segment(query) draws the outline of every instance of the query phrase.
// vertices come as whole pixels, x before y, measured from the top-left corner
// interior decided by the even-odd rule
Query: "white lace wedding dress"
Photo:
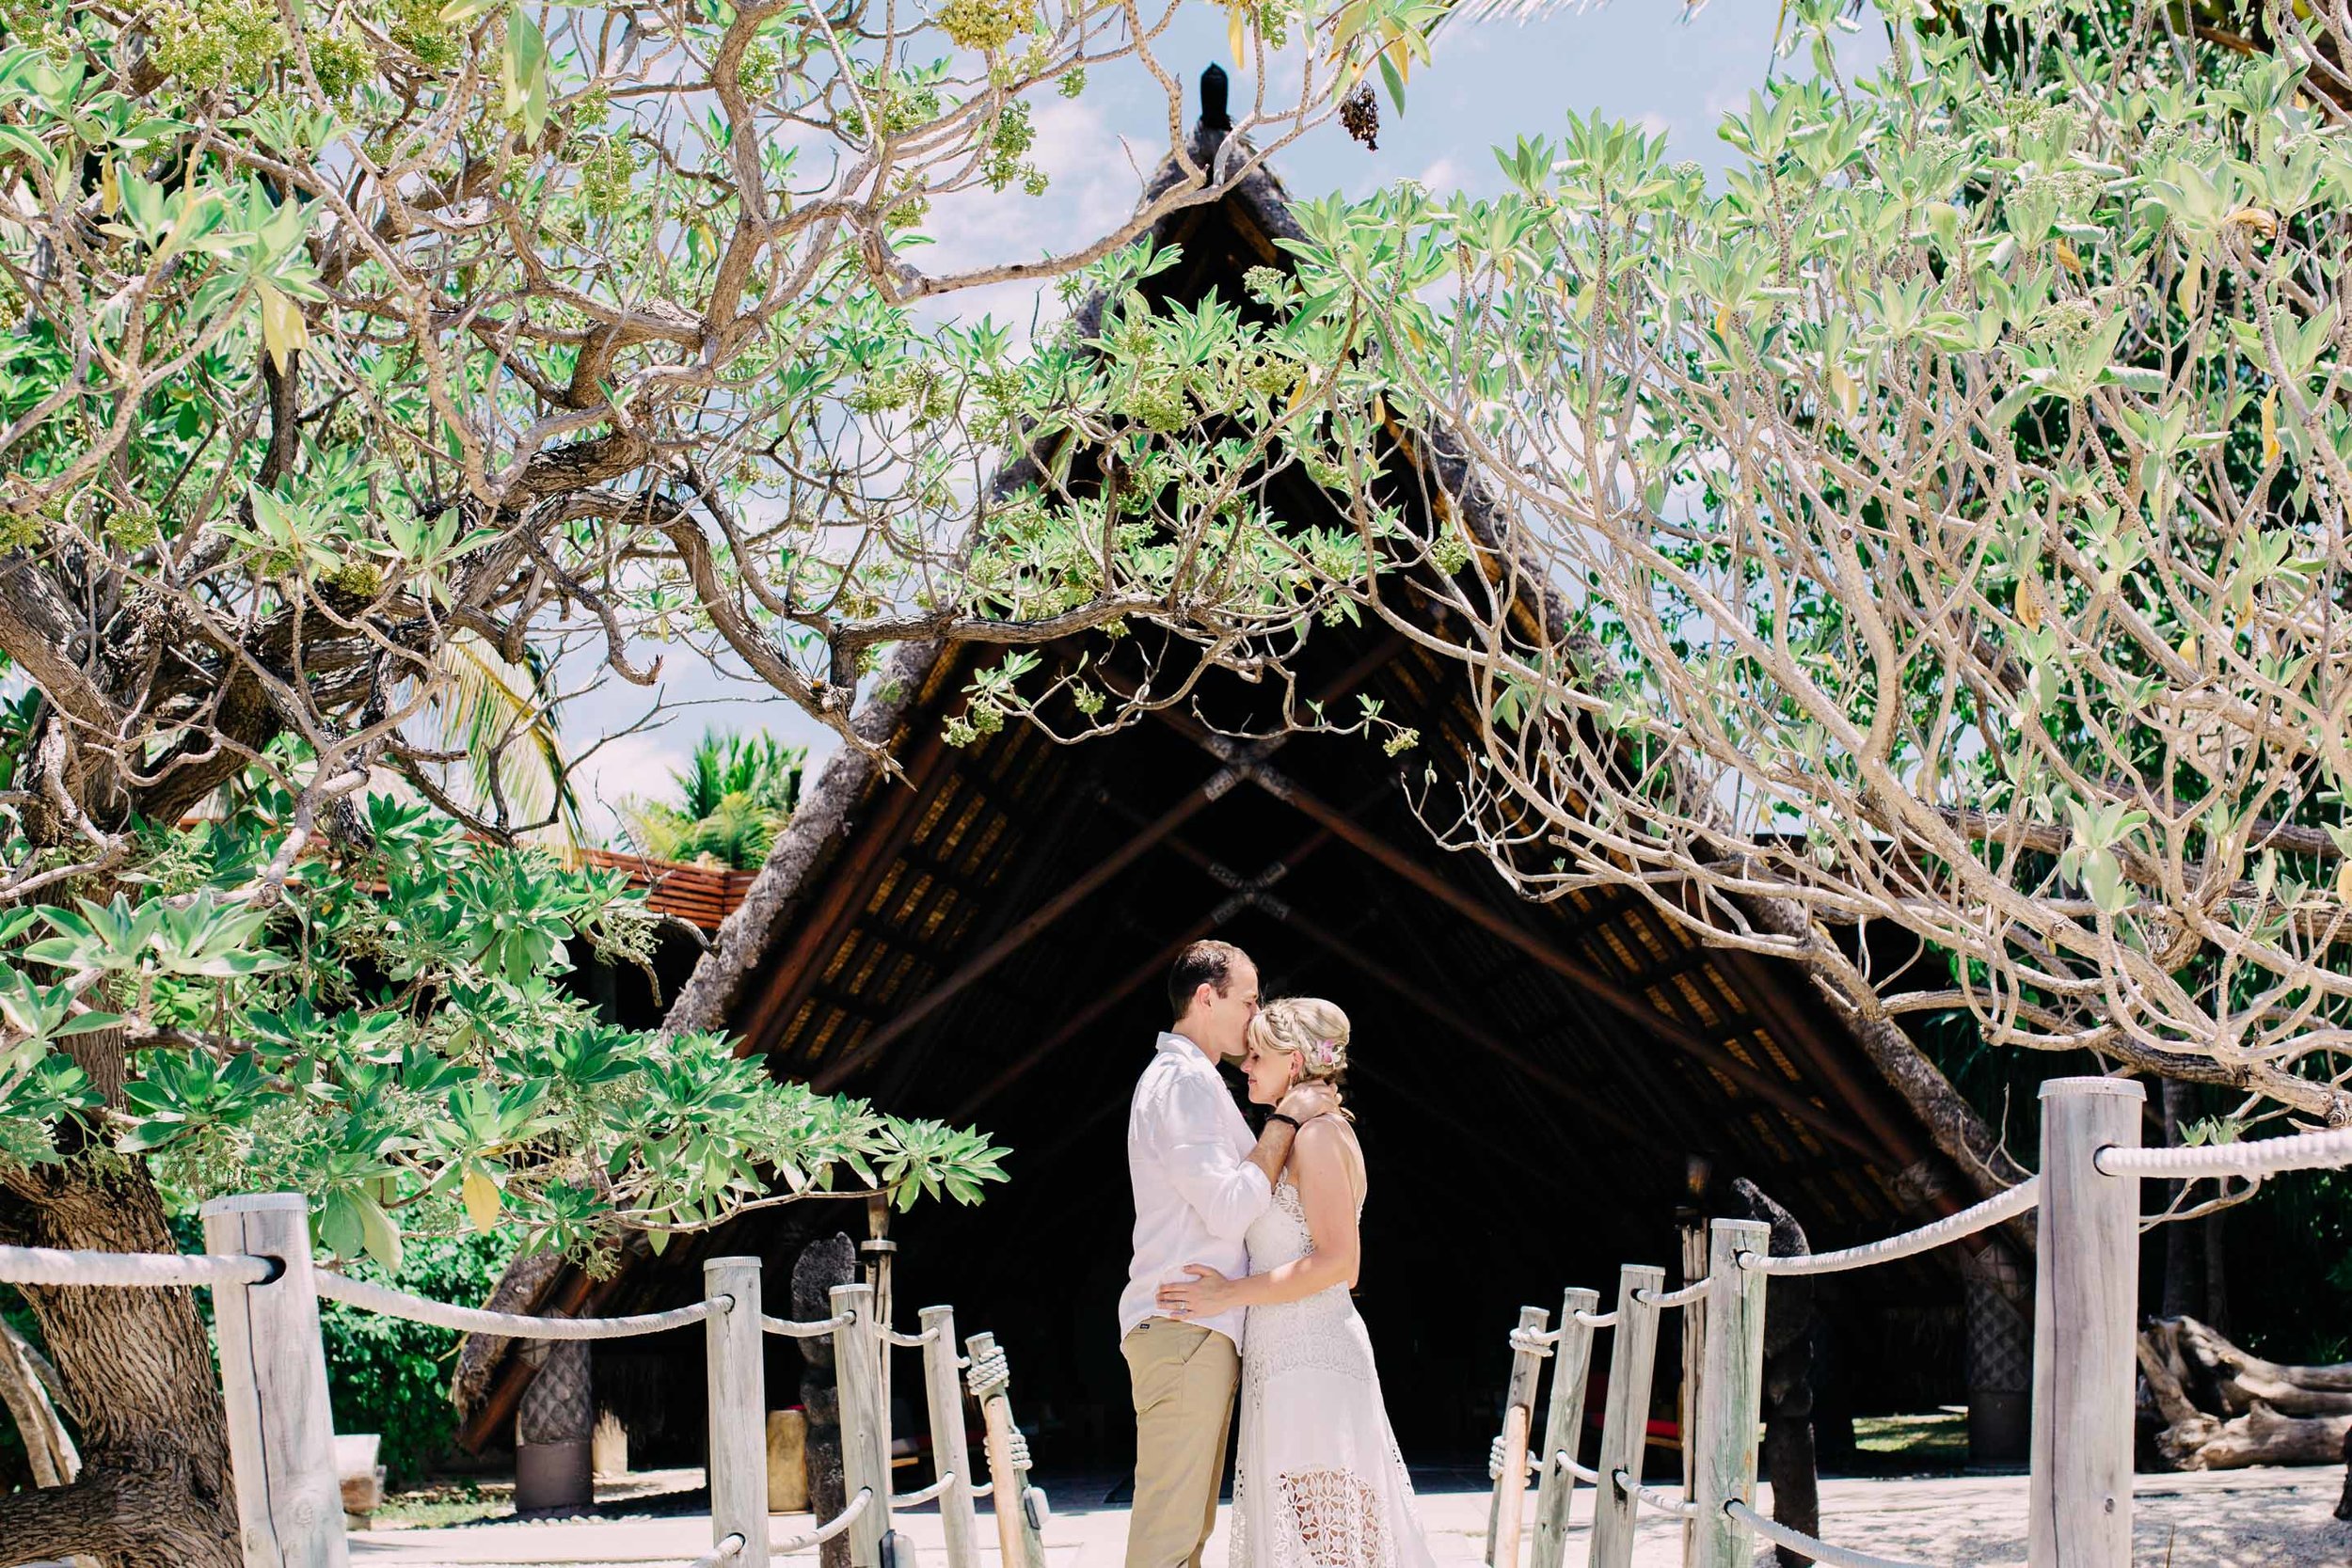
[[[1386,1416],[1368,1333],[1343,1284],[1297,1302],[1249,1308],[1245,1332],[1238,1455],[1232,1507],[1231,1568],[1434,1568],[1406,1470]],[[1277,1186],[1273,1203],[1246,1235],[1252,1274],[1263,1273],[1312,1252],[1313,1244],[1297,1190],[1287,1181]]]

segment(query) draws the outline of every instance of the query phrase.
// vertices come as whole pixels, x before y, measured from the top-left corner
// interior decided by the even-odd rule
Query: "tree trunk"
[[[2226,1333],[2231,1323],[2225,1260],[2225,1223],[2228,1210],[2216,1211],[2203,1218],[2206,1299],[2205,1322],[2217,1332]]]
[[[24,1287],[70,1406],[81,1425],[83,1468],[74,1484],[0,1497],[0,1561],[14,1562],[84,1555],[109,1568],[238,1568],[237,1528],[226,1455],[225,1418],[208,1341],[189,1290]],[[107,1170],[110,1156],[102,1150],[7,1178],[0,1185],[0,1233],[16,1244],[126,1252],[175,1252],[160,1196],[140,1164]]]
[[[2204,1235],[2197,1221],[2175,1221],[2166,1226],[2161,1315],[2167,1318],[2185,1317],[2203,1305],[2196,1299],[2199,1267],[2201,1258],[2196,1247]],[[2161,1084],[2160,1100],[2165,1144],[2169,1147],[2179,1145],[2179,1128],[2194,1112],[2195,1086],[2177,1079],[2164,1079]],[[2170,1180],[2162,1184],[2163,1201],[2169,1204],[2176,1199],[2185,1184]]]

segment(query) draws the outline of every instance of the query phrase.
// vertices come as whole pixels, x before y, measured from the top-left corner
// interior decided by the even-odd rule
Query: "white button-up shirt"
[[[1184,1280],[1187,1264],[1205,1264],[1232,1278],[1248,1274],[1248,1253],[1242,1237],[1271,1202],[1272,1185],[1263,1172],[1248,1158],[1257,1143],[1216,1068],[1194,1041],[1165,1031],[1134,1092],[1126,1133],[1136,1216],[1129,1282],[1120,1298],[1120,1337],[1157,1315],[1156,1293],[1161,1284]],[[1237,1309],[1197,1322],[1241,1345],[1245,1313]]]

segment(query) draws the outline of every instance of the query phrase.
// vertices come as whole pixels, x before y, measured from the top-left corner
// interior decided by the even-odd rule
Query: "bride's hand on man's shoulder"
[[[1226,1308],[1232,1288],[1232,1281],[1215,1268],[1201,1264],[1187,1265],[1184,1272],[1192,1277],[1187,1281],[1162,1284],[1157,1293],[1157,1309],[1173,1317],[1186,1319],[1216,1315]]]

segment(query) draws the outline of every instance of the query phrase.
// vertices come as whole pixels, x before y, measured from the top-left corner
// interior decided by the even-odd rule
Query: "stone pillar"
[[[593,1503],[593,1439],[595,1418],[588,1343],[580,1341],[538,1341],[524,1352],[525,1359],[535,1363],[539,1370],[521,1396],[516,1414],[516,1513],[521,1514],[576,1511]]]

